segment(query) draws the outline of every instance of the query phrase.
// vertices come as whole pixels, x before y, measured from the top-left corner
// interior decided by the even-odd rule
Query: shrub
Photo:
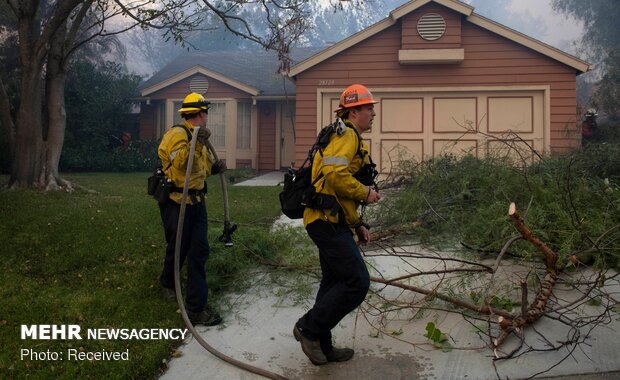
[[[418,218],[424,221],[425,227],[416,232],[421,241],[435,245],[461,243],[469,247],[482,250],[499,251],[505,242],[517,233],[508,220],[507,212],[510,202],[515,202],[524,215],[530,228],[553,249],[563,256],[590,249],[600,236],[598,260],[611,260],[612,265],[617,265],[620,254],[620,247],[612,243],[619,233],[613,228],[620,224],[620,146],[615,143],[588,147],[569,155],[551,157],[529,167],[517,167],[503,159],[444,156],[428,160],[419,165],[409,165],[416,170],[410,173],[411,181],[397,196],[385,200],[374,213],[381,216],[385,224],[393,225],[411,222]],[[525,255],[534,251],[530,244],[521,243],[515,246],[515,253]]]
[[[120,146],[111,148],[106,146],[101,147],[91,144],[85,144],[72,147],[65,147],[62,154],[59,166],[61,171],[92,171],[115,172],[146,171],[150,171],[159,165],[159,160],[157,154],[158,141],[154,140],[140,140],[130,142],[127,147]]]

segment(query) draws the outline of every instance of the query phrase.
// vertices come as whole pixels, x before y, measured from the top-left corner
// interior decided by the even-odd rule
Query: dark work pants
[[[297,325],[303,335],[312,340],[320,340],[322,351],[327,354],[332,348],[332,339],[331,330],[350,312],[359,306],[364,300],[370,286],[369,275],[359,250],[348,227],[344,223],[334,224],[324,221],[318,220],[306,226],[307,232],[318,248],[322,273],[322,277],[314,306],[302,317],[298,320]]]
[[[207,211],[204,203],[198,203],[194,205],[186,205],[180,253],[180,262],[181,268],[187,259],[186,307],[189,312],[201,312],[207,303],[208,289],[205,271],[205,266],[210,250],[207,235]],[[160,282],[163,287],[174,289],[174,258],[178,219],[179,221],[180,205],[170,199],[160,206],[160,212],[163,223],[167,245],[163,270],[160,277]]]

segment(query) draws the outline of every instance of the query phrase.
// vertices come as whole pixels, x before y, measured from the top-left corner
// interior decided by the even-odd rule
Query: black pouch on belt
[[[152,196],[160,203],[164,203],[168,198],[170,194],[173,190],[174,186],[172,182],[165,174],[165,170],[160,165],[154,172],[147,180],[147,193]]]
[[[170,194],[173,190],[174,186],[171,180],[164,176],[164,177],[160,178],[156,185],[155,190],[153,196],[160,204],[166,202],[168,199]]]

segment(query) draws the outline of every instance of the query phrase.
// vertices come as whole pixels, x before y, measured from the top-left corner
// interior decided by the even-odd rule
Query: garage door
[[[534,150],[541,153],[549,150],[549,111],[546,107],[548,88],[505,88],[499,89],[479,89],[443,90],[433,89],[402,91],[370,89],[378,102],[375,106],[376,115],[372,130],[362,136],[369,146],[373,157],[383,174],[391,173],[403,159],[420,161],[430,157],[448,154],[459,156],[470,154],[480,157],[485,155],[508,156],[514,159],[531,161],[535,156]],[[328,90],[319,93],[320,114],[320,126],[324,126],[333,121],[334,110],[338,107],[339,93]]]

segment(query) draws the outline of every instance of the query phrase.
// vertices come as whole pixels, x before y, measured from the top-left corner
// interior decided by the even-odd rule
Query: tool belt
[[[159,167],[152,176],[148,178],[148,186],[147,190],[148,194],[153,196],[161,205],[168,200],[170,194],[174,192],[179,193],[183,193],[183,188],[175,186],[171,180],[166,176],[163,169]],[[189,189],[188,193],[193,205],[197,203],[199,198],[204,204],[205,195],[207,191],[207,184],[205,180],[203,189]]]
[[[197,189],[189,189],[188,192],[188,196],[192,200],[192,204],[194,204],[198,203],[198,199],[204,204],[205,200],[206,188],[206,182],[204,188],[199,190]],[[172,187],[171,191],[169,192],[183,193],[183,188],[181,187]]]

